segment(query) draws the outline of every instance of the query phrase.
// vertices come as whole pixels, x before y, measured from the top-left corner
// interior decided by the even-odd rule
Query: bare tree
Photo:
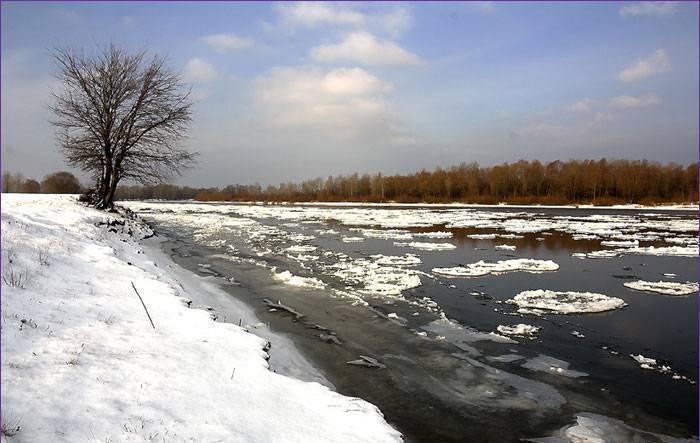
[[[100,209],[112,209],[117,184],[124,178],[143,184],[158,183],[174,175],[178,175],[193,163],[196,153],[181,148],[179,143],[185,135],[191,116],[190,92],[184,88],[181,75],[167,68],[165,58],[156,55],[148,60],[146,51],[129,53],[113,43],[89,53],[71,48],[56,48],[54,58],[59,70],[56,76],[62,87],[53,94],[54,102],[51,108],[55,117],[52,123],[57,127],[58,140],[69,164],[90,173],[97,185],[89,194],[89,201]]]

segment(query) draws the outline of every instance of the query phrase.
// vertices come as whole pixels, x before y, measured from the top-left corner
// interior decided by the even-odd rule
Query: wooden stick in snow
[[[155,330],[155,326],[150,315],[144,302],[132,280],[131,284],[143,307],[154,330]]]

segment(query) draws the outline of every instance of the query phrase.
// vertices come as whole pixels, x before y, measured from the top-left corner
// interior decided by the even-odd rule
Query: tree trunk
[[[116,170],[113,171],[111,175],[110,182],[103,200],[104,204],[103,209],[114,209],[114,204],[113,202],[116,190],[117,185],[119,180]]]
[[[111,200],[107,199],[113,180],[113,169],[110,161],[106,161],[103,170],[100,182],[95,192],[96,202],[95,206],[99,209],[111,209],[112,207]]]

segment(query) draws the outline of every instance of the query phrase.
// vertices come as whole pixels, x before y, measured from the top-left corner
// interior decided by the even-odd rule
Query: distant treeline
[[[81,193],[83,189],[78,179],[72,173],[64,171],[61,171],[46,175],[41,182],[31,178],[26,178],[20,173],[15,173],[5,172],[2,176],[2,193],[40,193],[63,194],[76,194]]]
[[[148,187],[134,186],[122,186],[117,193],[118,199],[193,199],[203,201],[292,201],[421,202],[438,203],[447,202],[544,204],[591,203],[602,205],[621,203],[636,203],[649,204],[673,202],[689,202],[698,200],[698,163],[686,166],[645,161],[611,160],[555,161],[544,164],[538,161],[521,161],[483,168],[474,163],[404,175],[356,174],[318,178],[297,183],[283,183],[278,186],[242,185],[230,185],[223,188],[197,188],[162,185]]]

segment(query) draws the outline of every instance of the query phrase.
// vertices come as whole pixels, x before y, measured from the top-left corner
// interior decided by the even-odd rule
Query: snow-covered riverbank
[[[211,291],[209,298],[221,297],[216,288],[181,269],[170,269],[160,256],[157,260],[136,241],[149,234],[148,229],[132,221],[83,207],[67,196],[2,194],[2,411],[3,441],[139,441],[157,439],[177,441],[399,441],[401,435],[386,423],[378,409],[363,400],[341,396],[319,383],[302,381],[268,370],[268,341],[255,335],[253,314],[241,307],[242,325],[212,321],[210,313],[187,301],[197,298],[188,291]],[[291,344],[271,339],[273,359],[279,360],[280,372],[300,374],[307,362],[293,351]],[[153,321],[153,328],[139,296]],[[305,379],[320,378],[317,373]]]

